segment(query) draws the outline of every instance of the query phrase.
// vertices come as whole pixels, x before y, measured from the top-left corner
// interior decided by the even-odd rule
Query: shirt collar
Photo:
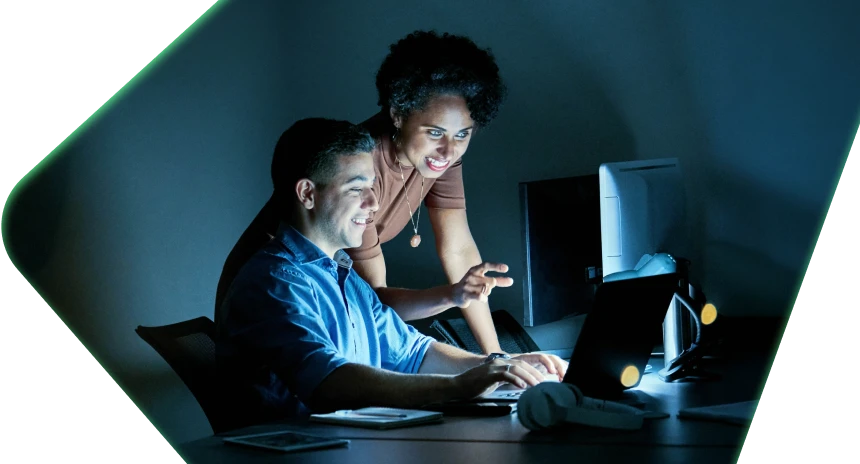
[[[317,246],[292,226],[286,223],[281,222],[276,233],[276,237],[294,256],[299,263],[306,264],[318,261],[322,259],[328,259],[328,256]],[[338,265],[349,269],[352,265],[352,260],[345,251],[341,249],[334,254],[334,260]]]

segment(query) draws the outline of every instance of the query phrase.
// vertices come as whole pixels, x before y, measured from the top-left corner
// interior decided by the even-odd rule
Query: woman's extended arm
[[[458,306],[463,307],[463,314],[478,343],[486,353],[495,352],[502,352],[492,320],[487,297],[494,286],[508,287],[514,283],[510,277],[488,277],[483,274],[488,271],[507,271],[507,265],[484,263],[469,228],[466,211],[462,209],[448,209],[428,208],[429,215],[435,234],[437,251],[443,267],[450,282],[462,282],[468,279],[481,287],[486,282],[488,288],[481,297],[459,302]]]
[[[393,308],[404,321],[408,321],[427,318],[440,313],[454,306],[453,289],[450,285],[441,286],[422,290],[388,287],[386,280],[386,270],[384,256],[381,254],[373,258],[354,262],[353,267],[359,275],[371,285],[383,303]]]
[[[429,208],[430,218],[436,238],[436,245],[444,271],[452,284],[420,290],[387,287],[385,262],[382,254],[367,260],[355,261],[353,267],[373,288],[383,303],[393,308],[404,321],[428,318],[456,306],[462,308],[465,319],[484,353],[502,352],[492,320],[487,300],[492,289],[497,286],[507,287],[513,284],[513,279],[506,277],[493,277],[484,275],[489,271],[506,272],[508,266],[483,262],[469,230],[464,210]]]

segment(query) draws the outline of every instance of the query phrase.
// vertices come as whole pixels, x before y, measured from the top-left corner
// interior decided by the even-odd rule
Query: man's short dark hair
[[[296,122],[282,134],[275,148],[271,169],[271,175],[276,195],[283,200],[294,194],[294,187],[300,179],[306,178],[318,185],[324,185],[332,180],[336,172],[338,156],[348,156],[373,151],[376,143],[367,130],[360,126],[347,121],[322,118],[307,118]]]

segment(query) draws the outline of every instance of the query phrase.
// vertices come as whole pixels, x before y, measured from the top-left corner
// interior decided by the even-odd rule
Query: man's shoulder
[[[374,309],[382,305],[375,290],[373,288],[355,269],[352,269],[350,277],[352,290],[361,296],[360,301],[364,304],[366,304],[368,309]]]
[[[284,280],[294,283],[306,283],[310,280],[300,264],[295,258],[283,245],[276,240],[271,240],[259,250],[253,254],[237,276],[237,281],[262,283],[277,280]]]

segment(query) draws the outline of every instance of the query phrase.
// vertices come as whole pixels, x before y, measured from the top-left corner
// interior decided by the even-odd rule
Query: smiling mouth
[[[368,218],[355,218],[351,221],[355,224],[364,227],[372,223],[374,219]]]
[[[444,171],[449,165],[451,161],[445,160],[439,160],[435,158],[427,157],[425,159],[425,163],[431,170],[439,172]]]

